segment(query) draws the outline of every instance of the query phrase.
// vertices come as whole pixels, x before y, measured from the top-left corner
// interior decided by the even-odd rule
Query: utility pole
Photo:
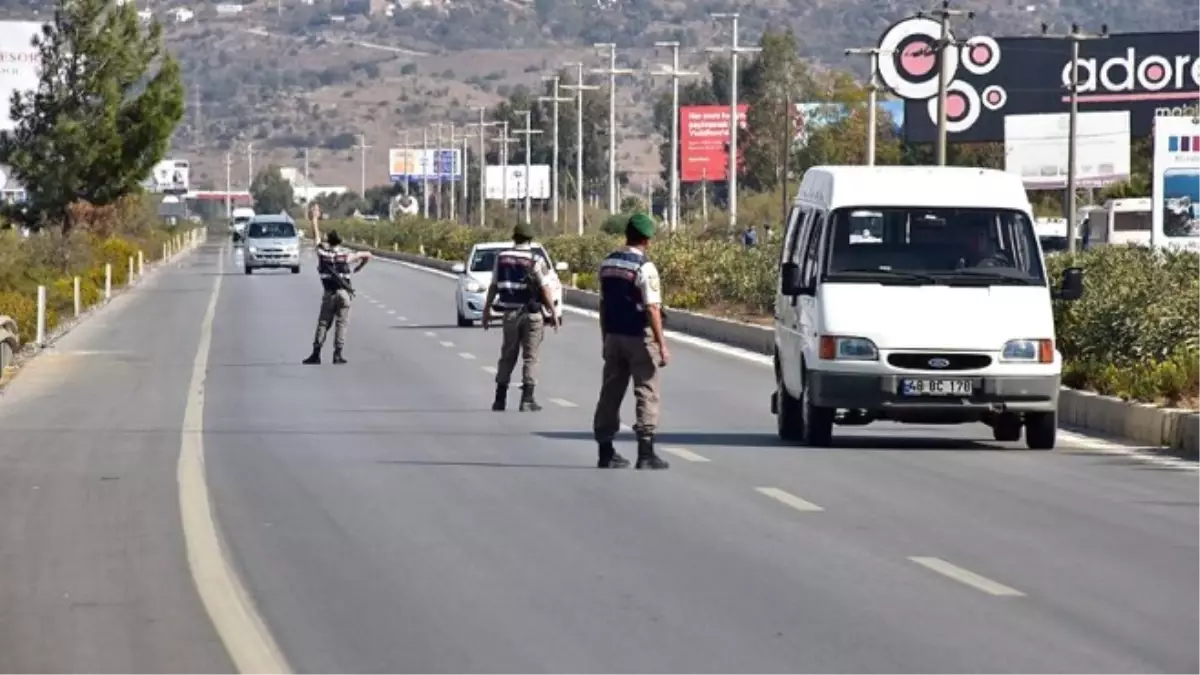
[[[409,168],[408,159],[410,155],[409,134],[409,130],[404,130],[400,132],[402,140],[401,146],[402,154],[404,159],[403,192],[407,197],[409,194],[409,182],[411,178],[408,172]]]
[[[433,158],[434,171],[436,172],[436,218],[440,221],[443,217],[442,203],[443,199],[443,174],[442,170],[443,148],[443,123],[434,123],[436,138],[436,147]]]
[[[429,219],[428,169],[429,158],[428,153],[428,127],[422,128],[422,150],[419,164],[421,172],[422,192],[422,216],[425,221]]]
[[[583,66],[581,62],[565,64],[577,68],[577,77],[574,85],[563,85],[561,88],[576,92],[577,133],[576,144],[576,173],[575,177],[576,189],[577,233],[581,237],[584,233],[583,172],[583,154],[584,150],[583,127],[584,92],[598,90],[598,86],[584,84]]]
[[[247,168],[247,174],[248,178],[247,187],[248,191],[252,185],[253,179],[253,142],[248,142],[246,146]]]
[[[194,134],[194,144],[197,149],[201,148],[202,140],[202,132],[203,126],[201,90],[198,85],[195,92],[195,106],[194,123],[195,127]]]
[[[559,140],[560,136],[559,125],[559,103],[572,102],[572,98],[560,97],[560,76],[554,75],[542,79],[553,82],[552,96],[542,96],[538,98],[538,102],[547,102],[552,103],[553,125],[553,136],[551,176],[552,222],[557,227],[559,214]]]
[[[226,153],[225,158],[226,180],[226,195],[225,202],[227,219],[231,219],[232,206],[231,205],[232,197],[231,193],[232,187],[232,153]]]
[[[456,186],[455,182],[457,165],[455,161],[455,152],[456,138],[455,123],[449,122],[449,139],[448,146],[450,183],[449,198],[449,220],[454,221],[456,214]]]
[[[609,151],[609,168],[608,185],[609,193],[608,208],[610,215],[618,212],[618,200],[616,174],[616,75],[631,75],[635,71],[628,69],[618,69],[616,65],[616,45],[612,43],[597,43],[593,46],[598,49],[607,49],[609,53],[609,67],[604,69],[592,69],[592,74],[609,75],[609,122],[608,129]]]
[[[679,224],[679,209],[680,187],[679,164],[679,117],[680,113],[679,102],[679,80],[684,77],[698,76],[700,73],[680,70],[679,57],[680,42],[675,41],[670,42],[657,42],[655,47],[664,48],[670,48],[672,52],[672,66],[660,65],[660,69],[651,73],[653,75],[670,77],[672,81],[672,115],[671,138],[670,181],[669,192],[669,230],[673,232],[677,231]]]
[[[360,155],[360,196],[365,202],[366,180],[366,150],[371,147],[366,144],[365,139],[365,134],[358,134]]]
[[[880,54],[886,52],[876,47],[846,48],[845,55],[864,55],[869,57],[869,73],[867,86],[868,94],[868,103],[866,163],[869,167],[875,165],[876,159],[877,125],[878,62]]]
[[[480,228],[486,228],[486,139],[485,132],[486,128],[497,125],[497,122],[486,122],[486,107],[481,105],[478,109],[479,115],[478,127],[479,155],[479,182],[478,186],[479,198],[479,211],[478,216]]]
[[[730,82],[730,133],[728,157],[728,193],[730,225],[735,228],[737,224],[738,166],[738,137],[740,125],[738,110],[738,58],[740,54],[759,53],[762,48],[739,45],[739,13],[715,13],[710,16],[715,20],[730,19],[732,27],[731,46],[710,48],[706,51],[718,53],[729,53],[731,59]]]
[[[467,132],[467,128],[472,125],[465,125],[463,131],[461,138],[461,158],[460,162],[461,180],[461,190],[462,220],[464,224],[469,224],[469,198],[468,187],[469,181],[468,140],[469,136]]]
[[[947,102],[948,78],[946,52],[947,48],[960,46],[960,42],[953,39],[951,31],[951,19],[964,16],[969,20],[974,19],[974,12],[955,9],[951,9],[949,0],[943,0],[940,8],[932,11],[932,15],[939,20],[941,25],[940,38],[935,42],[936,54],[936,66],[938,70],[938,92],[937,105],[938,115],[937,162],[939,166],[945,166],[947,159],[947,141],[948,127]]]
[[[1076,200],[1077,161],[1078,85],[1079,79],[1078,66],[1081,42],[1108,39],[1108,25],[1103,23],[1100,34],[1082,32],[1077,24],[1072,24],[1070,32],[1063,34],[1052,34],[1048,32],[1049,26],[1042,22],[1042,33],[1043,37],[1067,40],[1071,42],[1071,56],[1069,81],[1066,85],[1069,91],[1069,113],[1066,204],[1066,217],[1068,224],[1068,252],[1072,254],[1076,252],[1077,246],[1077,207]]]
[[[527,225],[531,223],[532,182],[531,171],[531,143],[533,135],[544,133],[540,130],[534,130],[531,126],[531,115],[532,111],[528,110],[513,111],[525,119],[525,127],[513,133],[525,136],[525,184],[524,207],[524,220]]]
[[[506,218],[508,209],[508,156],[509,152],[508,147],[510,143],[518,142],[519,139],[510,136],[508,120],[503,120],[498,123],[501,129],[501,134],[499,138],[492,139],[493,142],[499,143],[501,148],[498,152],[502,174],[501,179],[501,199],[504,205]]]
[[[309,154],[309,148],[305,147],[304,150],[304,166],[303,170],[304,172],[303,179],[304,177],[305,202],[307,203],[309,199],[311,191],[309,189],[311,185],[310,179]]]

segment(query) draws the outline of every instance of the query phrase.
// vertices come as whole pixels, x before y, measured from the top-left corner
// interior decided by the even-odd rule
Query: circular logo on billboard
[[[927,102],[926,108],[931,122],[936,124],[938,117],[938,83],[937,46],[941,36],[941,23],[927,17],[912,17],[894,24],[881,36],[878,46],[881,52],[878,64],[878,76],[883,85],[902,99]],[[973,36],[945,50],[947,85],[946,110],[949,133],[962,133],[977,122],[983,109],[994,111],[1003,108],[1007,102],[1007,92],[999,85],[989,85],[980,92],[971,83],[956,79],[960,67],[970,75],[982,78],[992,73],[1001,61],[1001,49],[994,39],[984,36]],[[948,40],[955,40],[953,34],[948,34]]]

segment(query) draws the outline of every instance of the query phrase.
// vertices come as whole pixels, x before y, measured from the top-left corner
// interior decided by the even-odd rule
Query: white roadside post
[[[81,315],[82,311],[81,298],[81,280],[79,276],[75,276],[73,279],[73,285],[74,315],[77,319]]]
[[[45,345],[46,335],[46,287],[39,285],[37,288],[37,314],[36,337],[36,344],[40,347]]]
[[[130,256],[128,259],[128,265],[127,286],[133,283],[135,269],[134,264],[134,257]]]
[[[139,278],[143,276],[144,272],[144,257],[143,252],[139,249],[137,256],[137,270]]]
[[[112,285],[112,267],[111,263],[105,263],[105,275],[104,298],[106,302],[111,299]]]

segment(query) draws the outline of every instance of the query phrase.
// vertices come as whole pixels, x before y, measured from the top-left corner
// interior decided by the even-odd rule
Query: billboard
[[[549,199],[551,195],[551,178],[549,165],[531,165],[529,173],[529,180],[526,180],[526,167],[522,165],[507,165],[507,181],[505,181],[504,166],[487,166],[485,174],[485,198],[491,200],[507,199],[511,200],[524,199],[526,195],[526,185],[530,186],[530,199]]]
[[[389,150],[389,175],[391,181],[397,182],[427,179],[458,180],[462,175],[462,154],[460,149],[398,149],[394,148]]]
[[[700,105],[680,107],[680,182],[723,181],[727,179],[728,159],[727,144],[729,140],[730,114],[728,105]],[[806,102],[793,104],[794,143],[799,146],[807,144],[809,134],[824,126],[838,121],[848,115],[847,106],[837,103]],[[904,122],[904,101],[879,101],[878,108],[888,113],[898,134]],[[741,129],[745,130],[748,105],[740,104],[739,111]]]
[[[1165,235],[1167,242],[1185,243],[1195,246],[1200,235],[1200,119],[1192,117],[1162,117],[1156,119],[1154,129],[1152,190],[1154,206],[1152,213],[1153,238],[1160,243]]]
[[[0,131],[9,131],[16,127],[10,116],[10,105],[12,94],[16,91],[32,91],[37,89],[40,73],[40,54],[32,44],[33,38],[41,33],[43,23],[27,21],[0,21]]]
[[[1053,114],[1011,115],[1005,116],[1005,171],[1021,175],[1026,189],[1065,189],[1067,185],[1069,122],[1069,113]],[[1078,187],[1095,188],[1129,179],[1131,158],[1130,135],[1130,115],[1128,111],[1078,113],[1077,124],[1076,183]]]
[[[155,164],[145,184],[148,190],[155,193],[176,194],[188,192],[190,183],[190,168],[188,160],[180,160],[166,159]]]
[[[1067,40],[1042,37],[995,38],[978,35],[967,38],[960,48],[947,50],[946,70],[948,83],[948,141],[953,142],[998,142],[1004,140],[1004,116],[1068,112],[1071,48]],[[1150,136],[1155,116],[1194,114],[1200,99],[1200,31],[1112,34],[1106,39],[1080,42],[1079,109],[1083,112],[1129,110],[1131,117],[1131,132],[1135,138]],[[940,35],[940,22],[925,17],[914,17],[897,22],[882,34],[878,46],[884,53],[879,62],[879,78],[884,86],[906,101],[905,134],[908,141],[922,143],[936,141],[938,77],[935,55],[927,51]]]

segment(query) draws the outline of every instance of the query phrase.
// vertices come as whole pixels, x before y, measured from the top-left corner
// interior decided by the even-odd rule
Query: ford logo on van
[[[947,359],[938,357],[940,358],[933,358],[928,361],[929,366],[936,369],[943,369],[948,367],[950,363]]]

